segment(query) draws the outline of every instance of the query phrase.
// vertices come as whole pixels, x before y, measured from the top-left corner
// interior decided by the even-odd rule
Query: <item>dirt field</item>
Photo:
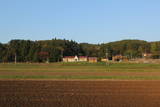
[[[70,80],[64,81],[66,80],[0,80],[0,106],[3,107],[159,107],[160,105],[160,81],[156,80],[153,81],[149,80],[122,80]]]
[[[60,76],[58,75],[65,76],[156,76],[160,75],[160,72],[72,72],[74,71],[70,72],[69,71],[67,72],[31,72],[29,71],[25,72],[27,71],[22,72],[24,71],[18,72],[14,72],[16,71],[12,72],[2,71],[1,70],[0,75],[6,76],[10,75],[15,76],[24,76],[22,75],[31,76],[43,76],[41,75],[46,76]]]

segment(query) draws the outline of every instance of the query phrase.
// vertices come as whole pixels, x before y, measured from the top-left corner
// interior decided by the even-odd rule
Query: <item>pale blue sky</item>
[[[150,41],[156,41],[160,40],[160,0],[0,0],[0,42],[5,43],[13,39],[19,39],[42,40],[51,39],[55,37],[64,39],[74,40],[78,42],[100,43],[113,41],[125,39],[138,39]]]

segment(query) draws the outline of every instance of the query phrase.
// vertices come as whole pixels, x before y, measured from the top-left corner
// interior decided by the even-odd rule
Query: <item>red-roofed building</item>
[[[151,58],[153,55],[154,54],[148,53],[144,53],[142,54],[143,58]]]
[[[113,56],[112,59],[114,61],[120,61],[118,62],[123,61],[128,61],[128,58],[125,56],[119,55],[115,55],[117,56]]]
[[[88,57],[86,56],[79,56],[79,61],[82,62],[87,62],[88,61]]]
[[[97,62],[97,57],[88,57],[88,61],[94,63],[92,62]]]
[[[88,62],[86,61],[90,62],[94,63],[92,62],[97,62],[97,57],[92,57],[82,56],[76,57],[78,56],[66,56],[63,58],[63,62]]]
[[[63,58],[63,62],[77,62],[78,61],[78,57],[76,56],[66,56]]]

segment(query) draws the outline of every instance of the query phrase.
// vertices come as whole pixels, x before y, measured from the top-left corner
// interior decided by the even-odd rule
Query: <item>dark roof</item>
[[[79,56],[79,58],[89,58],[86,56]]]
[[[66,56],[63,58],[75,58],[75,56]]]
[[[97,57],[89,57],[89,59],[97,59]]]

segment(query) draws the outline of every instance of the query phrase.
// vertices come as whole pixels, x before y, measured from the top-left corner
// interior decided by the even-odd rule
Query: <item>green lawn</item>
[[[41,64],[36,64],[38,63],[32,64],[23,64],[25,63],[18,64],[14,64],[10,63],[8,64],[0,64],[0,79],[126,79],[147,79],[151,80],[156,79],[160,79],[160,75],[156,75],[156,74],[160,74],[160,64],[142,64],[124,63],[113,63],[108,66],[104,63],[61,63]],[[144,73],[144,77],[143,75],[142,73]],[[131,75],[134,74],[135,72],[135,75]],[[70,74],[74,73],[73,74],[73,75]],[[121,73],[121,75],[118,74]],[[141,75],[138,74],[141,73]],[[114,75],[111,74],[113,73]],[[153,73],[154,75],[151,74]]]

